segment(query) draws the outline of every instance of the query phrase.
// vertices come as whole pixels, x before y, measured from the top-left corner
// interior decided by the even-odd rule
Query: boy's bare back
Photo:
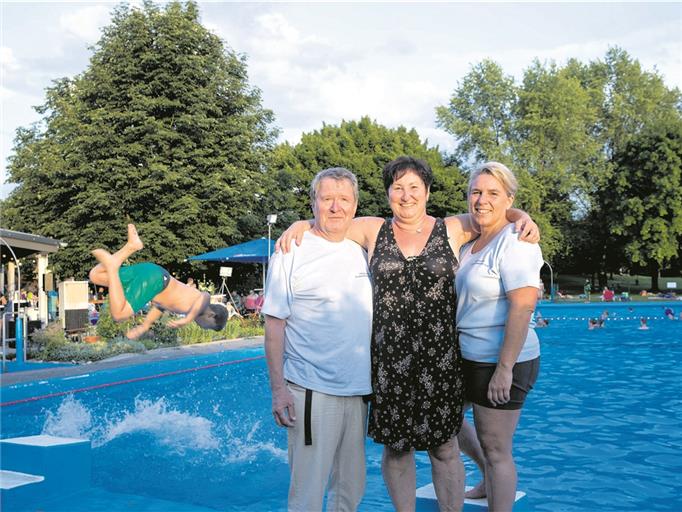
[[[205,301],[210,300],[210,295],[206,292],[200,292],[197,288],[191,287],[174,278],[171,277],[170,281],[165,289],[153,298],[153,303],[165,310],[179,314],[187,314],[198,301]]]

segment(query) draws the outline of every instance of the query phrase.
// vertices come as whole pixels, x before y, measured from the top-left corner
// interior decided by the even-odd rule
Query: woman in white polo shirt
[[[521,242],[506,218],[506,211],[512,206],[518,185],[513,173],[501,163],[489,162],[476,169],[470,176],[468,199],[470,212],[480,227],[480,236],[460,250],[460,265],[455,279],[458,299],[457,322],[464,369],[466,397],[473,405],[477,435],[486,458],[485,469],[488,510],[503,511],[512,509],[516,492],[517,476],[512,454],[512,440],[526,395],[536,381],[539,369],[539,343],[533,327],[532,314],[536,304],[540,270],[543,261],[539,245]]]

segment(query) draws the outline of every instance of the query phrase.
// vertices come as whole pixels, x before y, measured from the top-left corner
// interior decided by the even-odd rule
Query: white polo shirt
[[[518,233],[513,232],[513,224],[508,224],[485,247],[475,254],[471,253],[473,242],[463,246],[460,252],[460,262],[455,281],[458,298],[457,317],[457,328],[460,335],[460,345],[463,358],[471,361],[496,363],[502,346],[509,307],[509,302],[505,294],[512,290],[529,286],[538,288],[540,280],[539,273],[544,261],[539,246],[518,240]],[[531,318],[525,342],[516,362],[521,362],[536,359],[540,355],[538,338],[534,330],[534,322]]]
[[[276,253],[271,259],[265,291],[264,314],[286,320],[284,362],[284,378],[303,387],[328,394],[340,396],[365,395],[371,393],[370,345],[372,317],[372,292],[366,253],[359,245],[348,240],[332,242],[306,231],[301,247],[294,244],[288,254]]]

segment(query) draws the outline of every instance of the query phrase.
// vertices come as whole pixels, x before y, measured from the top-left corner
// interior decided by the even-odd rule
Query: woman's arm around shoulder
[[[529,214],[522,210],[514,208],[509,208],[506,213],[507,220],[515,225],[514,232],[519,233],[519,240],[533,244],[537,244],[540,239],[540,231],[538,226],[532,219]]]
[[[296,245],[300,247],[304,233],[312,229],[314,222],[313,220],[301,220],[293,223],[284,231],[276,241],[275,250],[277,252],[281,252],[285,254],[290,251],[292,241],[295,241]]]
[[[478,226],[474,221],[470,214],[461,214],[447,217],[444,220],[448,235],[451,247],[454,253],[458,256],[461,246],[478,237],[480,233]]]
[[[353,220],[346,236],[349,239],[357,243],[370,253],[373,249],[380,229],[385,219],[378,217],[356,217]]]

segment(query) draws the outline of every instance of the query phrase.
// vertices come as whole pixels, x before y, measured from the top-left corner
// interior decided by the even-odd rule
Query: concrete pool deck
[[[139,365],[159,361],[164,361],[194,356],[211,354],[231,350],[254,347],[263,345],[264,339],[262,335],[253,337],[230,340],[223,340],[201,344],[185,345],[155,349],[140,353],[123,354],[97,362],[79,364],[72,366],[68,366],[11,372],[0,374],[0,387],[37,380],[41,380],[74,376],[95,372],[100,370]]]

